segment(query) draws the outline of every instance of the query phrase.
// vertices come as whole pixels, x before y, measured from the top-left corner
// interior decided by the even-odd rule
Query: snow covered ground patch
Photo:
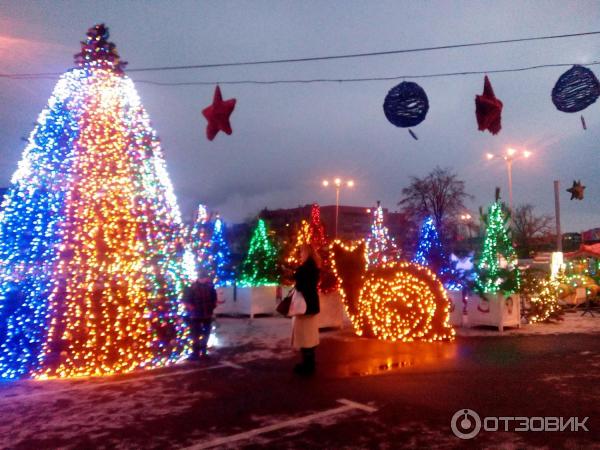
[[[576,333],[591,334],[600,333],[600,314],[595,312],[595,318],[588,315],[582,316],[580,311],[574,312],[567,312],[563,315],[564,320],[558,322],[550,323],[522,324],[520,328],[505,328],[502,334],[506,336],[525,335],[542,335],[565,334],[572,334]],[[477,327],[473,328],[463,327],[461,328],[456,328],[457,335],[466,337],[473,336],[497,336],[500,334],[496,328],[488,327]]]
[[[259,359],[284,359],[289,357],[294,353],[290,346],[291,326],[291,320],[283,317],[235,318],[220,317],[215,320],[215,348],[234,349],[238,347],[248,347],[250,350],[232,355],[231,360],[236,363],[242,363]]]
[[[119,385],[103,385],[95,381],[88,381],[86,389],[67,389],[79,385],[74,383],[40,382],[38,389],[44,389],[44,395],[38,395],[37,391],[34,398],[26,394],[2,398],[0,402],[0,448],[9,448],[20,442],[28,442],[25,447],[34,445],[37,439],[54,442],[57,447],[66,448],[68,442],[80,440],[84,429],[86,438],[93,441],[114,431],[128,428],[133,429],[143,422],[155,421],[186,411],[201,399],[211,398],[212,393],[194,390],[186,390],[186,394],[182,396],[182,387],[168,377],[148,383],[149,377],[141,377],[128,383]],[[31,384],[23,382],[17,382],[22,388]]]
[[[291,320],[283,317],[235,318],[221,318],[216,319],[217,348],[232,348],[244,346],[251,346],[252,350],[246,354],[237,355],[231,359],[239,363],[255,359],[270,358],[280,359],[289,357],[293,352],[290,347]],[[581,316],[581,311],[564,313],[564,320],[554,323],[524,324],[519,328],[506,328],[501,336],[571,334],[577,333],[590,334],[600,333],[600,314],[596,313],[595,318],[589,315]],[[457,327],[456,331],[458,336],[499,336],[500,334],[496,328],[488,327],[463,328]],[[346,325],[342,329],[325,332],[321,331],[321,337],[332,336],[344,340],[352,340],[354,336],[351,326]]]

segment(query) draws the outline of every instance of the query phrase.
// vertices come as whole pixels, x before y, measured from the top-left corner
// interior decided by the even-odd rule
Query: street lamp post
[[[533,154],[529,151],[525,150],[520,152],[513,148],[508,148],[504,154],[487,153],[486,157],[489,161],[496,158],[500,158],[505,160],[507,165],[508,179],[509,201],[509,210],[512,215],[513,209],[513,204],[512,181],[512,170],[513,162],[518,159],[525,159],[529,158]]]
[[[340,188],[345,184],[348,188],[352,188],[354,185],[354,180],[348,180],[344,182],[341,178],[337,177],[330,183],[335,187],[336,191],[336,198],[335,221],[335,238],[337,238],[338,232],[338,226],[339,206]],[[329,180],[323,180],[322,184],[325,188],[329,186],[330,182]]]
[[[459,216],[461,221],[463,222],[465,227],[467,231],[468,239],[471,239],[471,233],[470,222],[472,218],[472,216],[468,213],[464,213]]]

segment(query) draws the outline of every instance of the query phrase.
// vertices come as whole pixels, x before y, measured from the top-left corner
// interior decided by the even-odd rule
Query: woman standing
[[[304,245],[301,250],[301,257],[302,263],[294,273],[295,285],[296,290],[303,295],[307,306],[305,315],[294,316],[292,322],[293,327],[292,332],[292,347],[301,349],[302,361],[294,367],[294,372],[298,374],[307,375],[312,374],[315,369],[315,349],[319,342],[319,337],[318,320],[317,315],[320,311],[319,299],[317,286],[319,282],[320,268],[320,259],[318,255],[310,245]]]

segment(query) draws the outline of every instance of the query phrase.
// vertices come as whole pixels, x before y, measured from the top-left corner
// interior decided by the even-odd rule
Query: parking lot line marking
[[[353,410],[361,410],[371,413],[378,410],[373,407],[345,399],[340,399],[336,402],[344,404],[342,406],[281,422],[271,425],[224,437],[218,438],[192,446],[186,448],[185,450],[199,450],[213,448],[222,445],[230,444],[236,442],[249,439],[258,435],[267,433],[289,427],[312,422],[322,418],[336,415]]]
[[[357,409],[361,409],[367,412],[372,413],[377,411],[377,408],[376,408],[346,399],[338,399],[337,402],[351,406],[352,406]]]
[[[227,361],[222,361],[221,364],[227,366],[231,367],[232,368],[239,369],[243,369],[243,366]]]
[[[122,380],[106,381],[95,381],[89,384],[83,384],[58,390],[47,390],[40,392],[34,392],[34,393],[9,396],[4,396],[0,399],[0,403],[4,400],[13,400],[26,399],[47,396],[96,388],[137,382],[147,380],[153,380],[161,378],[188,374],[188,373],[208,371],[223,368],[231,368],[242,369],[242,366],[227,361],[223,361],[216,365],[205,367],[198,367],[190,369],[181,370],[154,375],[150,375]],[[43,383],[44,381],[38,382]]]

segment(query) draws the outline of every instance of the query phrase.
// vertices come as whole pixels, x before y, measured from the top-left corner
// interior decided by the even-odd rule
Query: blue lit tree
[[[195,259],[195,265],[197,277],[200,278],[208,277],[212,280],[215,286],[226,286],[232,284],[234,279],[234,275],[231,269],[231,257],[230,250],[225,235],[225,227],[221,218],[217,215],[213,221],[211,221],[205,205],[199,205],[198,211],[194,225],[191,232],[190,240]]]
[[[217,216],[214,222],[208,252],[213,268],[213,281],[216,286],[226,286],[232,284],[235,278],[231,267],[231,256],[229,246],[226,240],[225,231],[225,227],[222,220]]]
[[[456,281],[449,258],[444,251],[443,246],[436,228],[432,217],[427,217],[422,224],[417,250],[412,260],[412,262],[428,267],[437,275],[444,284],[447,289],[456,289],[460,287]]]

